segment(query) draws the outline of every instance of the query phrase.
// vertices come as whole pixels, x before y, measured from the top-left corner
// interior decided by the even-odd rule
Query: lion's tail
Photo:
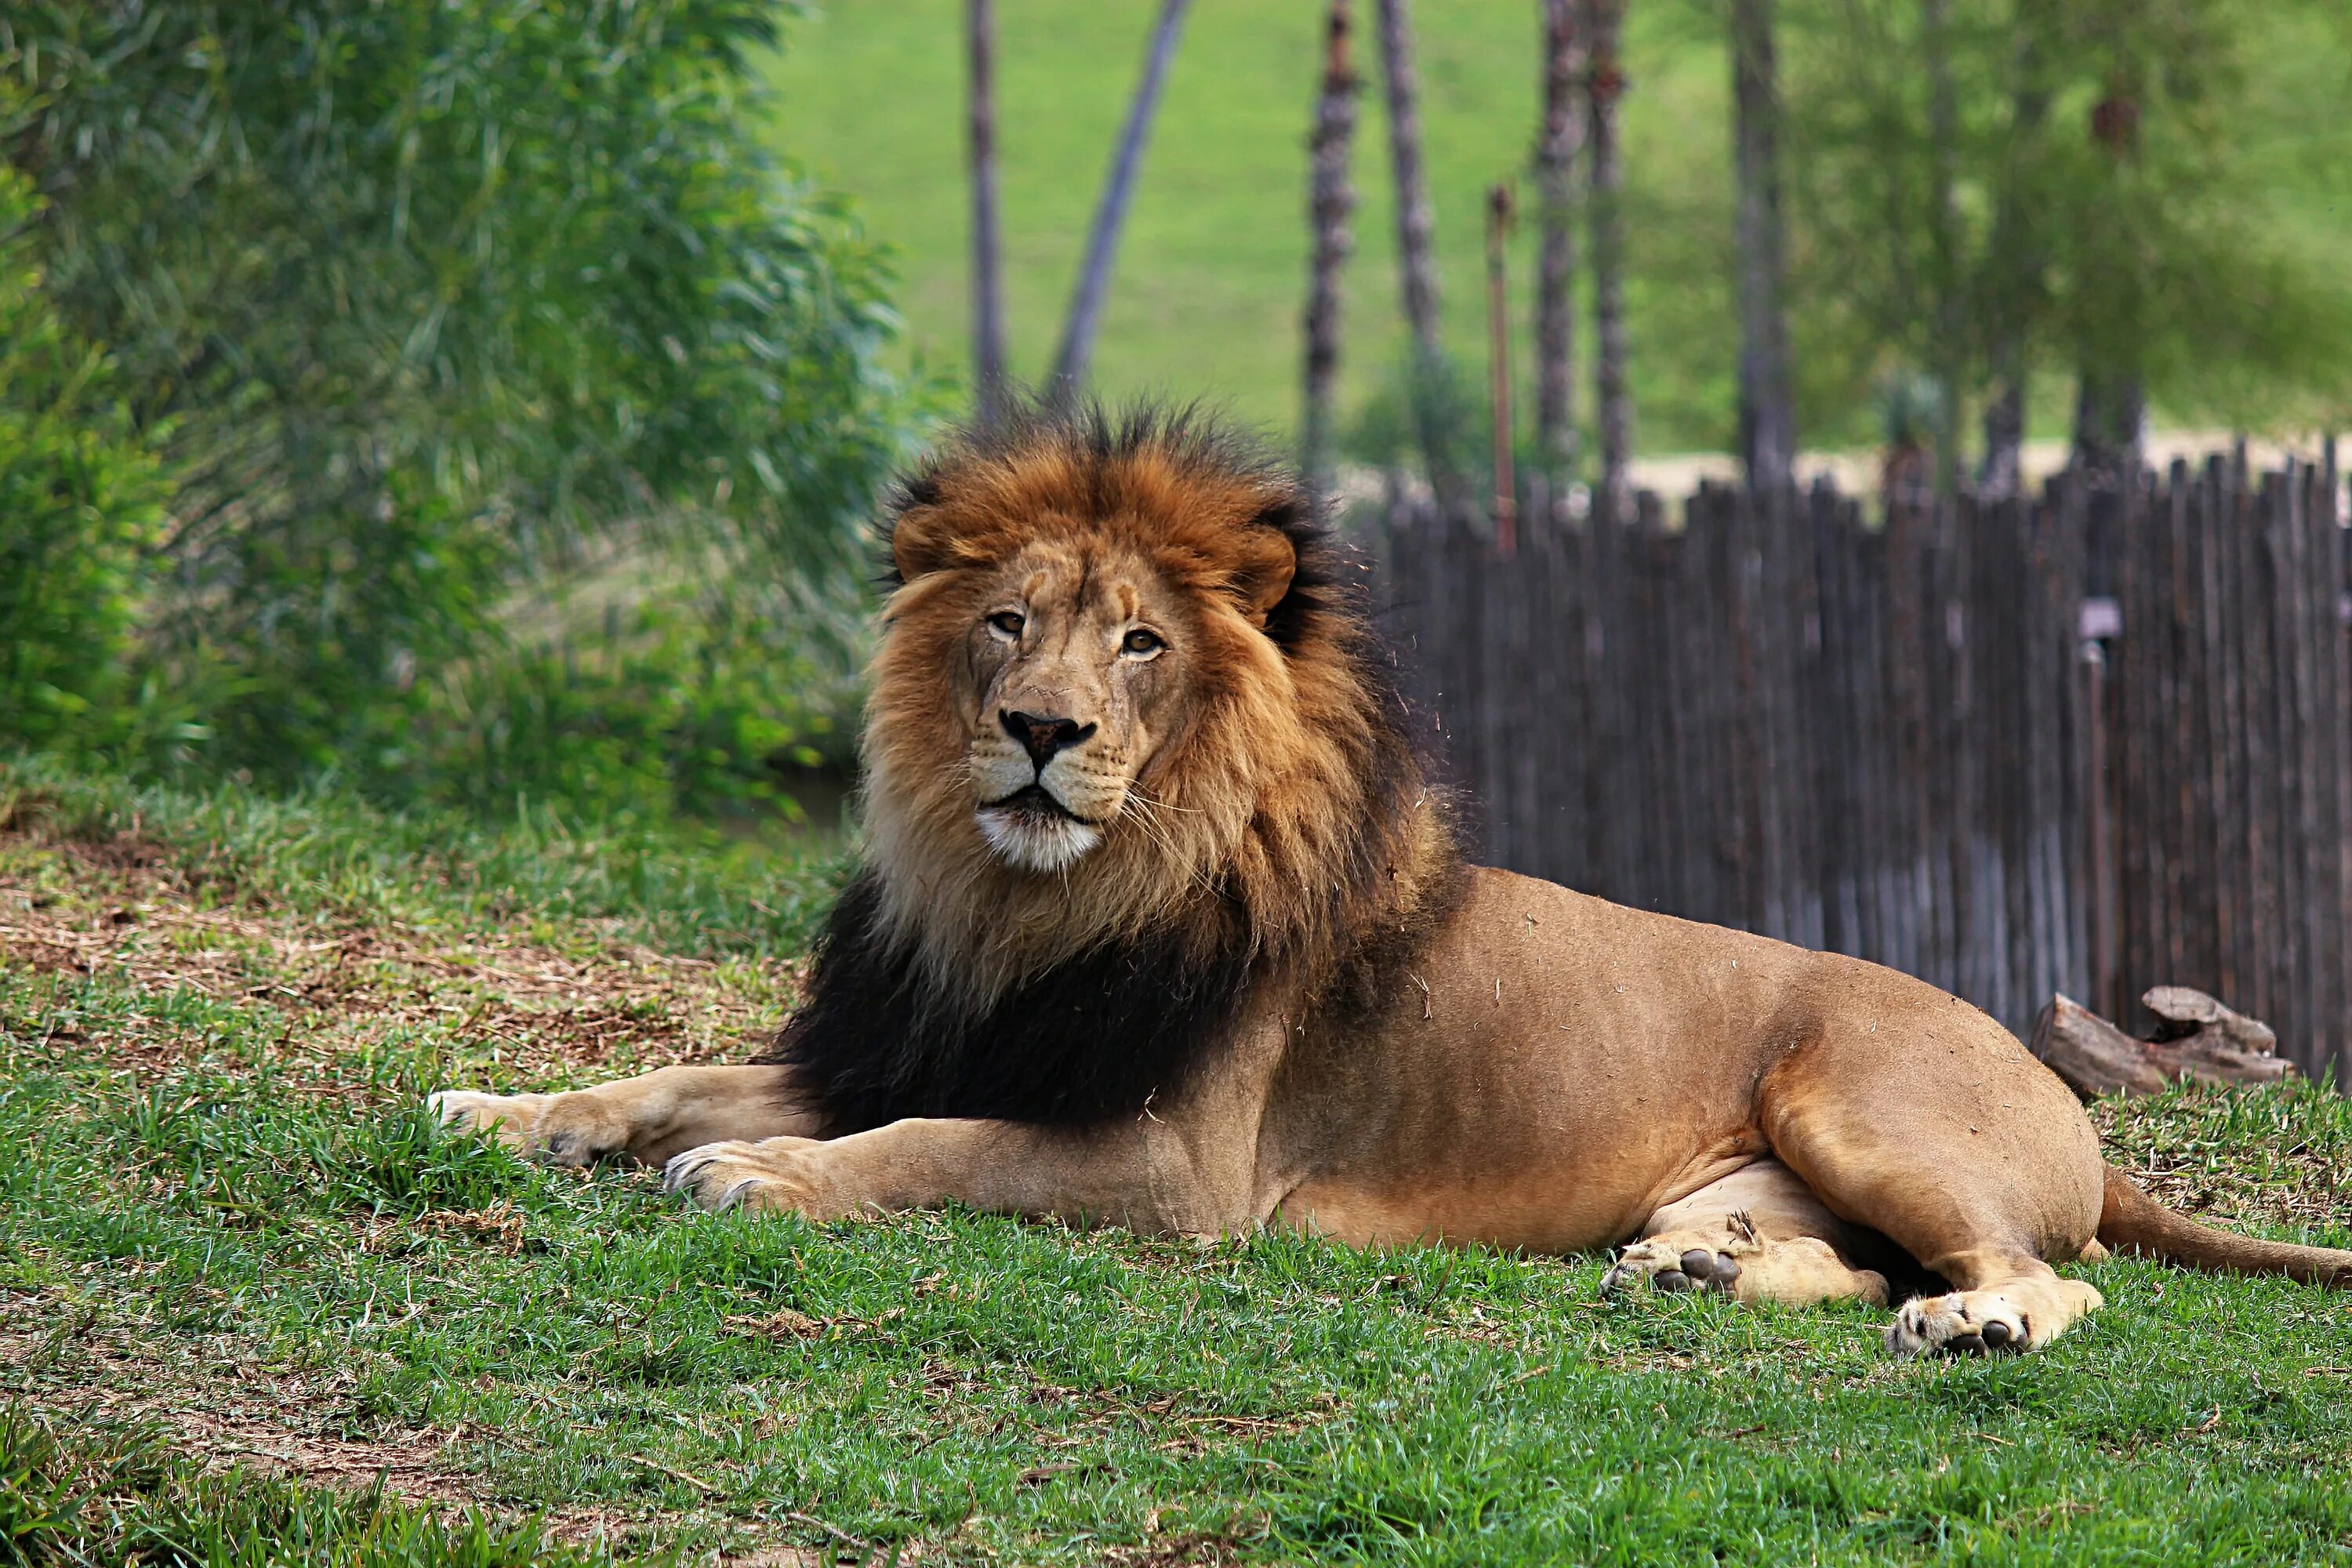
[[[2352,1251],[2273,1242],[2250,1237],[2202,1225],[2167,1209],[2126,1176],[2111,1166],[2105,1169],[2102,1214],[2097,1229],[2098,1240],[2116,1252],[2135,1252],[2209,1270],[2256,1274],[2282,1274],[2301,1281],[2352,1289]]]

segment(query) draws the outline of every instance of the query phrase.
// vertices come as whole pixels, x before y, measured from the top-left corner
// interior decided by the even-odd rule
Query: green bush
[[[430,720],[405,737],[387,737],[387,763],[407,761],[437,802],[497,814],[524,800],[557,801],[603,820],[625,815],[656,820],[676,810],[705,817],[740,815],[751,807],[802,815],[785,783],[789,773],[829,767],[846,771],[849,695],[836,662],[823,659],[830,632],[794,619],[770,624],[706,594],[682,589],[646,597],[594,632],[565,633],[447,673],[431,697]]]
[[[47,296],[30,228],[40,208],[24,175],[0,165],[0,733],[32,745],[81,744],[121,739],[127,653],[145,584],[148,553],[159,544],[168,487],[159,459],[118,398],[108,357],[68,328]]]
[[[443,695],[507,661],[525,698],[507,732],[573,733],[571,717],[542,724],[530,709],[550,682],[506,633],[528,584],[562,573],[584,542],[646,536],[717,567],[710,595],[744,606],[784,581],[839,584],[855,575],[866,509],[903,438],[905,400],[877,358],[893,326],[878,264],[838,207],[807,194],[763,150],[747,61],[776,40],[766,0],[641,0],[626,5],[515,5],[500,0],[286,0],[275,5],[47,0],[0,15],[0,69],[28,95],[0,121],[0,143],[51,203],[37,237],[56,299],[75,330],[114,351],[139,427],[163,435],[181,489],[158,550],[168,586],[141,630],[142,666],[158,689],[194,695],[207,711],[215,762],[278,783],[331,772],[395,795],[413,787],[418,759],[468,752],[465,736],[436,737]],[[747,694],[735,679],[688,705],[787,711],[789,693]],[[669,666],[623,674],[690,686],[698,657],[677,632]],[[599,765],[590,793],[635,786]],[[560,692],[567,716],[598,697],[593,689]],[[579,771],[572,760],[530,760],[541,775]],[[619,712],[617,729],[677,729]]]

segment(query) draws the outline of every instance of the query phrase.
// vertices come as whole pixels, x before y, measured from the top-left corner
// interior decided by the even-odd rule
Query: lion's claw
[[[846,1211],[827,1201],[808,1152],[821,1147],[813,1140],[782,1137],[757,1142],[729,1141],[698,1146],[672,1157],[664,1167],[664,1189],[670,1194],[682,1194],[714,1211],[795,1212],[814,1219],[833,1218]]]

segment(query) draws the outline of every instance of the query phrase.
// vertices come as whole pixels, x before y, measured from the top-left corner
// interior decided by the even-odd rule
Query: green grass
[[[798,945],[837,875],[835,862],[361,814],[335,801],[145,792],[0,767],[0,1562],[505,1563],[558,1549],[575,1559],[964,1562],[2208,1563],[2352,1560],[2352,1319],[2340,1296],[2116,1261],[2086,1271],[2111,1304],[2042,1356],[1982,1364],[1895,1364],[1876,1348],[1882,1312],[1752,1310],[1698,1297],[1599,1300],[1600,1259],[1355,1250],[1277,1234],[1194,1245],[954,1213],[830,1226],[684,1211],[646,1173],[543,1171],[424,1125],[416,1097],[440,1081],[551,1085],[740,1050],[790,1005]],[[2308,1089],[2169,1097],[2103,1113],[2119,1156],[2179,1200],[2269,1235],[2352,1241],[2352,1109]]]
[[[1114,395],[1150,389],[1223,398],[1244,416],[1281,429],[1295,426],[1307,255],[1304,143],[1319,64],[1319,5],[1198,0],[1184,30],[1131,211],[1096,355],[1097,383]],[[924,363],[958,374],[968,362],[968,198],[963,182],[961,8],[956,0],[835,0],[786,27],[786,47],[772,68],[779,144],[823,184],[852,194],[871,234],[895,248],[911,347]],[[1629,310],[1639,446],[1651,452],[1728,448],[1735,430],[1729,72],[1718,7],[1668,0],[1630,7],[1624,47]],[[1034,378],[1049,365],[1099,184],[1137,73],[1156,0],[1022,0],[999,6],[999,137],[1008,322],[1013,370]],[[1478,376],[1485,370],[1483,193],[1524,170],[1536,119],[1538,5],[1489,0],[1418,0],[1413,7],[1447,340]],[[2304,245],[2352,244],[2338,116],[2342,39],[2313,16],[2246,10],[2255,123],[2239,126],[2281,222]],[[1403,358],[1381,97],[1365,5],[1358,7],[1364,93],[1354,167],[1357,255],[1348,272],[1341,406],[1360,410]],[[1832,444],[1877,441],[1876,417],[1858,401],[1817,410],[1810,437]],[[1512,261],[1520,374],[1527,374],[1533,226],[1523,224]],[[2037,428],[2063,434],[2067,395],[2054,384],[2036,404]],[[1814,320],[1798,312],[1800,360]]]

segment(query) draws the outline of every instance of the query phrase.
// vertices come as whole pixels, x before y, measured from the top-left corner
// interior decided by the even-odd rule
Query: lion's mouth
[[[1066,872],[1102,841],[1100,826],[1074,813],[1040,784],[1033,784],[981,808],[977,815],[978,826],[992,848],[1011,863],[1039,874]]]
[[[999,800],[987,803],[983,810],[1007,812],[1016,818],[1037,822],[1068,822],[1088,826],[1097,826],[1072,811],[1041,784],[1034,783]]]

